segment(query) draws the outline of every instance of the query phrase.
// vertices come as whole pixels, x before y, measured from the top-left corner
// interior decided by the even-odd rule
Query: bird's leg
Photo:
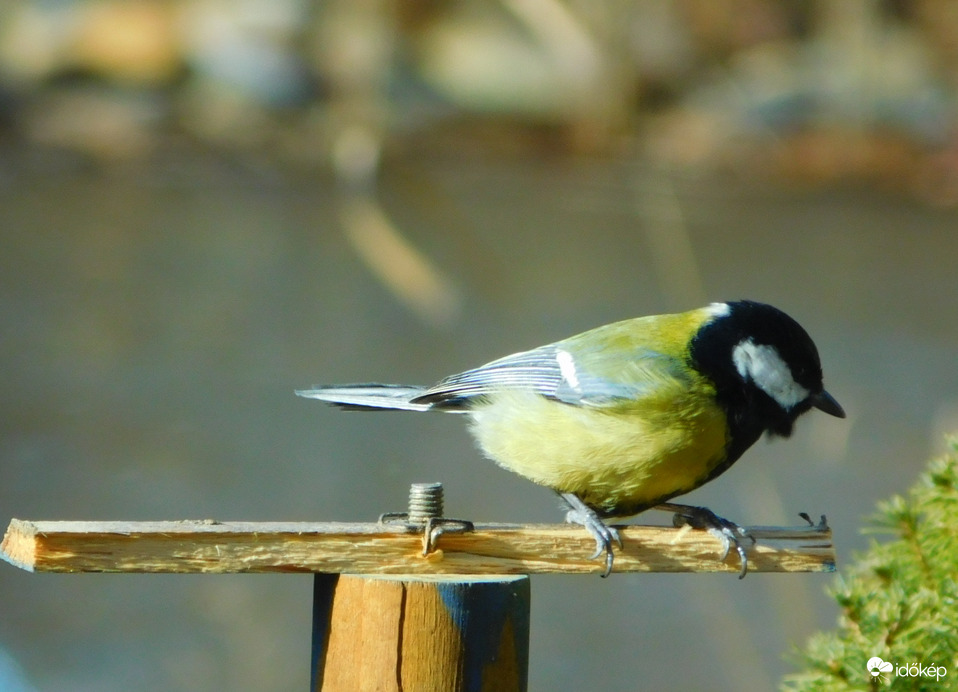
[[[570,508],[566,514],[566,522],[583,526],[596,541],[596,549],[589,559],[595,559],[605,552],[606,556],[606,568],[601,577],[608,577],[611,572],[614,560],[613,543],[617,544],[621,550],[623,546],[618,530],[605,524],[596,512],[585,504],[575,493],[558,493]]]
[[[748,538],[755,544],[755,538],[750,535],[746,529],[732,522],[717,515],[709,509],[702,507],[671,503],[662,503],[652,509],[673,512],[673,525],[678,526],[688,525],[693,528],[706,530],[720,541],[724,549],[721,560],[725,560],[733,544],[739,556],[741,564],[739,579],[746,577],[748,566],[747,552],[741,539]]]

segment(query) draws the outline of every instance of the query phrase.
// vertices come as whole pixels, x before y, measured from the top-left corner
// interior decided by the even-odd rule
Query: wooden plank
[[[27,571],[72,573],[83,572],[211,573],[282,572],[378,574],[478,574],[601,573],[604,561],[590,559],[595,542],[581,527],[564,524],[533,525],[477,524],[474,532],[443,534],[434,553],[422,556],[422,537],[399,526],[370,523],[221,522],[209,521],[121,522],[28,521],[12,519],[0,547],[0,557]],[[620,527],[624,548],[616,551],[614,572],[680,572],[739,571],[738,556],[734,550],[722,562],[719,542],[705,531],[659,526],[632,525]],[[829,527],[754,527],[749,529],[759,542],[748,548],[750,572],[827,572],[835,569],[835,555]]]

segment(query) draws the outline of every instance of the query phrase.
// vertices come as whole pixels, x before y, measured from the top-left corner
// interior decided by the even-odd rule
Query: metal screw
[[[439,518],[443,516],[443,487],[441,483],[415,483],[410,486],[408,506],[408,519],[409,523],[424,524],[431,518]]]

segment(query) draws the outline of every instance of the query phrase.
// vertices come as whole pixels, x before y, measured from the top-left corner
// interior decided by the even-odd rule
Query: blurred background
[[[0,524],[23,519],[374,520],[379,513],[403,508],[409,482],[442,480],[448,513],[480,521],[555,522],[563,516],[553,495],[480,459],[457,416],[344,414],[292,394],[318,382],[381,381],[419,384],[613,320],[745,297],[771,302],[801,321],[820,347],[828,387],[850,414],[844,421],[810,413],[790,442],[758,443],[730,472],[686,498],[743,524],[801,524],[796,513],[827,514],[843,562],[867,544],[860,530],[875,501],[905,488],[958,424],[958,5],[947,0],[602,0],[326,0],[1,0],[0,25]],[[308,684],[311,579],[307,576],[31,575],[0,564],[0,690],[304,690]],[[534,577],[531,690],[772,689],[791,666],[787,653],[837,616],[824,575],[715,575]]]

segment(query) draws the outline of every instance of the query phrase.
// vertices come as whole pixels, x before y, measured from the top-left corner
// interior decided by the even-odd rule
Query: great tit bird
[[[652,507],[674,512],[676,521],[712,531],[723,543],[726,555],[733,544],[740,555],[743,577],[748,565],[741,539],[748,533],[705,508],[668,503],[671,498],[691,491],[726,471],[763,433],[788,438],[798,417],[813,407],[838,418],[846,416],[842,408],[824,388],[820,358],[811,337],[794,319],[770,305],[745,300],[719,303],[682,313],[641,317],[609,324],[539,348],[510,355],[442,380],[430,387],[377,384],[319,386],[295,393],[354,410],[446,411],[467,414],[471,431],[484,453],[503,467],[557,492],[569,506],[566,520],[584,526],[597,543],[593,559],[605,552],[607,576],[613,566],[613,544],[622,545],[617,531],[603,520],[632,516]]]

